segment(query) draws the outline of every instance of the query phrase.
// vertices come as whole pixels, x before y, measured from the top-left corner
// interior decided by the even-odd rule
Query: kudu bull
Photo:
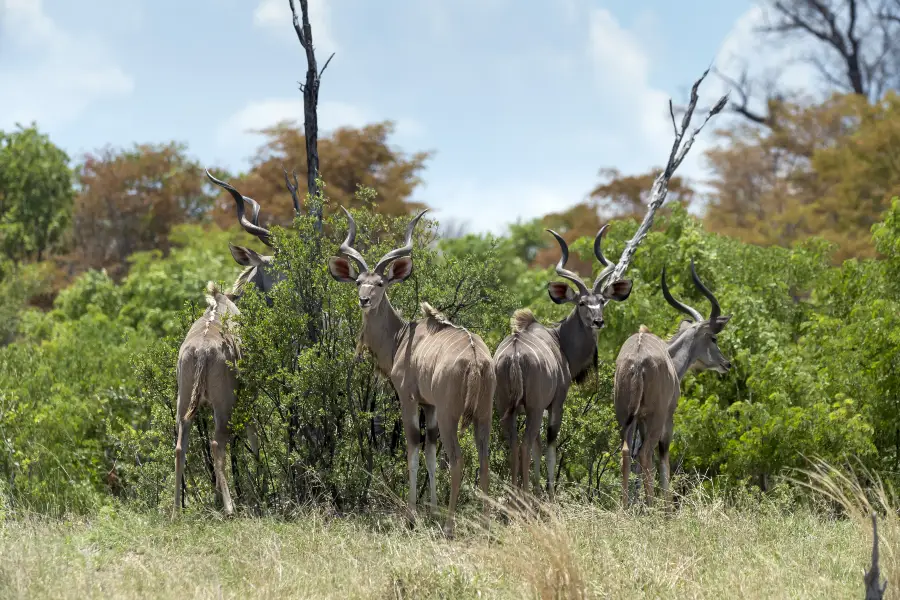
[[[225,513],[230,516],[233,512],[233,505],[224,470],[225,448],[229,438],[229,424],[236,400],[237,381],[234,366],[240,358],[240,342],[236,328],[237,323],[229,320],[239,314],[232,292],[224,293],[211,281],[207,287],[207,308],[204,314],[194,322],[179,350],[177,366],[178,392],[176,410],[176,459],[175,492],[173,518],[181,509],[183,476],[191,423],[201,403],[210,404],[214,415],[214,436],[210,443],[217,488],[222,497]]]
[[[540,429],[544,411],[549,410],[546,453],[548,493],[553,496],[556,460],[556,443],[561,424],[563,404],[572,381],[581,382],[597,361],[596,331],[603,326],[603,309],[608,300],[625,301],[631,293],[632,281],[620,280],[608,285],[604,281],[614,267],[603,256],[601,245],[607,226],[603,226],[595,238],[594,254],[605,267],[589,289],[575,272],[565,269],[568,258],[568,247],[562,237],[552,230],[548,230],[557,240],[561,248],[561,257],[556,267],[557,275],[574,283],[577,291],[564,282],[549,282],[548,287],[549,296],[556,304],[571,303],[576,304],[566,319],[555,327],[549,328],[537,322],[529,309],[516,311],[511,321],[513,332],[501,342],[494,356],[497,379],[497,407],[503,432],[509,447],[509,461],[512,480],[516,484],[519,471],[517,413],[524,410],[526,417],[525,433],[521,449],[521,488],[528,490],[530,464],[534,461],[534,486],[538,486],[540,479]]]
[[[224,474],[225,446],[230,436],[230,419],[236,401],[237,383],[234,367],[240,356],[240,341],[236,331],[227,331],[223,328],[226,315],[236,316],[240,312],[235,304],[248,283],[253,283],[266,297],[267,302],[272,303],[268,295],[272,287],[285,276],[273,269],[273,256],[262,256],[249,248],[228,244],[234,259],[245,268],[235,282],[230,292],[222,293],[211,281],[207,288],[207,311],[190,329],[179,351],[177,368],[178,396],[176,410],[176,466],[174,515],[181,509],[183,480],[190,425],[201,403],[206,402],[212,407],[214,415],[214,437],[210,444],[217,487],[222,497],[226,514],[233,514],[233,504]],[[235,200],[238,220],[244,229],[272,248],[270,231],[258,225],[260,205],[250,197],[244,196],[229,184],[216,178],[206,171],[207,176],[212,182],[228,191]],[[292,184],[285,170],[285,182],[292,196],[295,214],[299,214],[296,175]],[[251,422],[247,427],[247,436],[254,454],[258,452],[255,426]],[[252,215],[249,220],[246,215],[246,204],[251,205]]]
[[[676,334],[666,342],[642,326],[639,332],[628,338],[621,348],[617,358],[614,380],[614,404],[622,441],[622,507],[628,506],[628,485],[631,462],[636,453],[640,465],[648,505],[653,501],[653,482],[652,465],[654,448],[658,449],[660,469],[660,481],[667,507],[671,507],[671,496],[669,488],[669,449],[673,433],[673,420],[679,397],[681,380],[690,368],[711,369],[724,374],[730,369],[731,363],[723,355],[717,345],[717,336],[732,316],[722,315],[719,303],[713,294],[699,279],[692,259],[691,272],[694,285],[711,303],[711,314],[706,320],[697,310],[676,300],[669,291],[663,267],[661,285],[664,297],[670,305],[688,315],[692,319],[682,321]],[[641,443],[638,448],[634,448],[635,430],[640,433]]]
[[[274,255],[261,255],[251,249],[229,243],[229,248],[235,261],[246,268],[239,277],[239,283],[234,290],[239,295],[246,283],[252,283],[265,295],[267,303],[271,304],[269,293],[276,283],[284,279],[285,275],[274,268]],[[244,230],[256,237],[267,246],[273,248],[270,231],[258,224],[260,205],[253,199],[243,195],[231,185],[214,177],[207,169],[206,175],[213,183],[227,191],[235,201],[238,220]],[[284,171],[285,183],[292,197],[295,215],[300,213],[296,173],[292,184],[285,169]],[[249,220],[246,215],[246,204],[251,205],[252,215]]]
[[[436,445],[440,436],[447,455],[451,477],[449,508],[443,531],[452,536],[454,525],[454,516],[462,475],[462,455],[458,437],[460,418],[464,429],[473,422],[475,442],[480,462],[480,486],[486,496],[489,490],[489,454],[492,400],[495,389],[495,379],[490,352],[480,337],[452,323],[426,303],[422,303],[423,319],[405,321],[392,306],[386,294],[387,287],[409,278],[413,265],[411,258],[414,228],[426,210],[414,217],[406,229],[404,246],[386,253],[371,270],[362,255],[354,248],[356,225],[352,215],[344,208],[348,221],[348,234],[339,251],[353,260],[359,272],[355,272],[346,258],[334,256],[329,260],[329,271],[336,281],[356,284],[363,320],[360,342],[373,353],[378,370],[389,378],[400,399],[402,419],[406,438],[409,475],[408,507],[410,520],[415,521],[420,436],[418,407],[422,404],[426,419],[425,455],[430,491],[429,513],[436,509]]]

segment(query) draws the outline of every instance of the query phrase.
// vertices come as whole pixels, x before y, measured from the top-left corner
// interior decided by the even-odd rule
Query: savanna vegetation
[[[506,451],[494,419],[491,455],[493,522],[488,530],[476,517],[476,458],[471,433],[465,432],[462,536],[445,541],[429,523],[409,531],[400,516],[407,485],[405,443],[395,391],[358,344],[360,317],[355,289],[334,282],[326,268],[346,233],[345,205],[360,226],[355,247],[373,258],[396,246],[417,204],[412,197],[426,175],[430,151],[407,152],[391,143],[392,122],[339,129],[319,140],[321,191],[303,205],[324,209],[321,229],[313,210],[295,216],[281,165],[306,176],[304,128],[288,121],[271,128],[245,173],[210,170],[262,204],[260,224],[273,229],[275,267],[286,276],[267,299],[251,287],[240,300],[243,354],[228,473],[240,518],[225,523],[218,518],[208,410],[196,418],[188,451],[185,520],[168,522],[174,490],[175,362],[185,332],[205,308],[203,289],[210,279],[227,288],[239,273],[228,243],[274,253],[238,228],[232,198],[208,183],[199,160],[180,142],[105,149],[71,158],[34,124],[0,133],[0,595],[7,597],[313,597],[323,590],[336,597],[623,597],[847,597],[858,596],[871,542],[870,510],[882,515],[883,564],[891,595],[900,576],[900,526],[892,493],[900,472],[900,210],[896,152],[900,113],[891,30],[900,19],[885,19],[881,33],[817,29],[843,20],[855,0],[823,2],[769,3],[775,19],[763,36],[813,36],[847,74],[806,95],[787,89],[761,100],[748,95],[745,78],[726,78],[737,88],[733,119],[718,122],[717,144],[707,152],[708,186],[673,177],[668,200],[628,271],[635,289],[627,301],[607,304],[595,371],[569,391],[560,432],[556,502],[526,507],[508,503]],[[531,221],[514,223],[502,237],[468,232],[448,237],[427,217],[416,231],[413,275],[389,290],[392,304],[411,319],[425,300],[496,349],[516,308],[529,308],[544,324],[561,320],[572,307],[551,303],[546,294],[560,250],[544,228],[559,230],[573,252],[567,267],[592,279],[600,269],[591,246],[599,226],[611,221],[603,251],[615,259],[638,228],[656,172],[627,174],[605,165],[587,201]],[[707,313],[707,301],[690,282],[690,259],[731,318],[718,343],[734,365],[729,374],[690,373],[683,382],[671,453],[677,510],[670,518],[651,510],[616,511],[620,440],[611,399],[617,349],[642,325],[667,338],[682,319],[662,298],[659,280],[665,265],[673,295]],[[889,45],[878,59],[836,51],[853,43]],[[258,430],[259,455],[252,455],[244,427],[253,422]],[[447,470],[439,469],[439,497],[447,496]],[[419,471],[420,499],[427,478]]]

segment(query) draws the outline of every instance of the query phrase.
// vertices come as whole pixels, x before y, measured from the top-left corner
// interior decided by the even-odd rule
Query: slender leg
[[[551,406],[548,423],[547,438],[546,460],[547,466],[547,488],[548,494],[551,499],[555,497],[555,487],[556,463],[557,455],[556,450],[558,436],[561,425],[563,401],[565,398],[564,396],[555,400]]]
[[[663,494],[666,511],[671,511],[673,507],[670,486],[670,473],[669,454],[670,440],[665,438],[659,442],[660,482]]]
[[[438,414],[440,434],[450,467],[451,483],[451,488],[447,519],[444,526],[444,532],[448,537],[452,537],[454,532],[456,506],[462,477],[462,453],[458,438],[458,418],[446,414]]]
[[[519,485],[519,474],[518,470],[519,456],[519,449],[517,423],[516,415],[514,414],[505,420],[501,420],[501,429],[506,440],[509,451],[509,468],[512,487]]]
[[[408,506],[408,517],[410,524],[414,524],[416,519],[417,479],[419,460],[420,433],[418,417],[418,404],[414,402],[405,402],[401,400],[401,409],[407,445],[407,457],[409,477]]]
[[[434,407],[426,405],[424,408],[426,419],[426,431],[425,450],[426,468],[428,473],[430,496],[430,503],[428,507],[429,516],[435,516],[437,509],[436,486],[436,458],[437,442],[439,438],[439,430],[437,420],[436,412]]]
[[[521,471],[522,473],[522,484],[523,490],[530,491],[529,482],[530,473],[529,472],[532,468],[532,461],[534,461],[534,474],[535,480],[532,485],[536,488],[539,488],[540,478],[540,431],[542,415],[542,410],[536,410],[526,409],[526,422],[523,442]]]
[[[175,492],[173,517],[180,513],[182,502],[182,490],[184,479],[184,472],[189,439],[190,422],[183,419],[183,417],[179,416],[177,426],[177,435],[175,453],[176,457],[175,486]]]
[[[627,434],[623,433],[623,439],[621,453],[621,484],[622,488],[621,492],[622,508],[627,510],[629,502],[629,481],[631,466],[631,449],[629,446]]]
[[[490,447],[490,433],[492,422],[490,412],[475,422],[474,436],[479,460],[479,481],[481,490],[484,496],[483,501],[483,511],[485,518],[487,518],[490,506],[488,500],[490,489],[490,476],[489,469]]]
[[[214,468],[218,486],[220,490],[224,506],[225,514],[229,516],[233,514],[234,508],[228,484],[225,475],[225,462],[226,446],[229,438],[228,423],[230,416],[230,412],[227,414],[222,414],[226,411],[220,411],[215,414],[215,427],[214,438],[211,442],[211,451],[214,461]]]
[[[653,440],[645,437],[638,452],[638,459],[641,466],[644,488],[648,506],[652,505],[654,497],[654,488],[653,455],[654,450],[657,444],[656,440]]]

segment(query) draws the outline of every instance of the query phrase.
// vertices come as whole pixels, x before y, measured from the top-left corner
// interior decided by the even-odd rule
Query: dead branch
[[[306,144],[307,164],[308,193],[311,199],[315,198],[318,192],[317,181],[319,174],[319,160],[317,148],[318,129],[317,114],[317,107],[320,83],[322,75],[333,57],[334,53],[328,58],[320,71],[317,66],[308,9],[308,0],[299,0],[302,19],[302,27],[295,8],[294,0],[289,0],[294,28],[301,45],[305,51],[307,63],[307,69],[305,83],[299,85],[304,98],[304,132]],[[311,211],[316,218],[316,226],[318,231],[322,231],[322,207],[319,202],[311,201],[310,206]]]
[[[684,113],[680,127],[675,126],[675,137],[666,167],[655,180],[650,193],[650,199],[647,212],[635,235],[627,244],[618,262],[606,281],[612,283],[622,278],[627,270],[639,245],[643,241],[653,224],[654,215],[664,202],[668,192],[669,181],[692,147],[695,138],[713,116],[721,112],[728,102],[728,94],[723,95],[708,113],[702,123],[686,136],[687,131],[699,98],[698,91],[700,85],[709,73],[708,68],[692,86],[689,104]]]
[[[865,600],[882,600],[885,591],[887,586],[887,580],[883,585],[880,583],[879,556],[879,547],[876,515],[872,511],[871,516],[873,528],[873,545],[871,567],[865,574],[864,579],[866,590]]]

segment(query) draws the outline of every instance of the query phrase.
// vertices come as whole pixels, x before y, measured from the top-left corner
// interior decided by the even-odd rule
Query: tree
[[[837,245],[836,259],[873,256],[875,251],[870,238],[870,229],[888,207],[891,196],[899,192],[900,163],[895,162],[896,148],[900,140],[900,97],[891,92],[882,101],[872,104],[859,95],[836,95],[821,105],[808,106],[786,103],[776,105],[771,117],[772,127],[764,130],[745,123],[721,134],[728,144],[708,151],[707,155],[714,174],[710,183],[714,191],[704,220],[710,230],[757,244],[786,246],[814,235],[823,237]]]
[[[631,217],[640,218],[645,214],[650,198],[651,187],[662,168],[658,168],[636,175],[622,175],[617,168],[602,168],[599,173],[603,181],[591,191],[590,196],[603,219]],[[673,176],[668,185],[669,201],[677,201],[687,206],[695,199],[695,192],[681,177]]]
[[[375,206],[379,213],[395,216],[405,215],[424,205],[410,201],[410,197],[421,182],[419,175],[431,153],[423,152],[408,155],[388,144],[388,137],[393,131],[393,123],[387,121],[358,128],[339,128],[329,137],[320,140],[318,148],[323,165],[321,175],[329,183],[324,195],[329,199],[330,211],[340,210],[336,206],[360,207],[362,200],[355,195],[359,186],[371,187],[376,193]],[[285,185],[283,167],[289,171],[296,169],[299,176],[306,174],[303,166],[306,141],[301,129],[295,123],[284,122],[260,132],[268,138],[255,154],[249,174],[232,183],[244,194],[261,202],[260,225],[289,225],[294,219],[291,196]],[[224,192],[217,200],[214,212],[215,221],[225,229],[235,224],[234,200]]]
[[[72,173],[68,165],[69,159],[65,152],[53,144],[47,136],[40,133],[34,125],[27,128],[19,127],[11,133],[0,131],[0,245],[6,257],[14,261],[41,261],[49,252],[58,248],[71,219],[73,196]]]
[[[178,223],[203,221],[212,203],[213,197],[199,164],[187,157],[185,146],[173,142],[166,144],[141,144],[129,149],[105,148],[97,154],[87,154],[78,172],[81,191],[75,202],[73,259],[77,270],[107,268],[114,279],[124,274],[127,258],[134,252],[158,249],[164,253],[169,249],[168,233]]]
[[[770,43],[796,43],[812,49],[798,56],[795,60],[812,68],[818,74],[824,94],[847,93],[860,95],[876,103],[887,90],[900,87],[900,2],[895,0],[766,0],[762,3],[765,24],[757,29],[761,40]],[[748,121],[758,125],[771,126],[773,122],[772,105],[796,96],[798,91],[778,84],[776,73],[764,74],[768,81],[751,78],[745,70],[739,75],[719,73],[737,94],[732,109]],[[754,88],[766,90],[762,109],[753,107]]]

